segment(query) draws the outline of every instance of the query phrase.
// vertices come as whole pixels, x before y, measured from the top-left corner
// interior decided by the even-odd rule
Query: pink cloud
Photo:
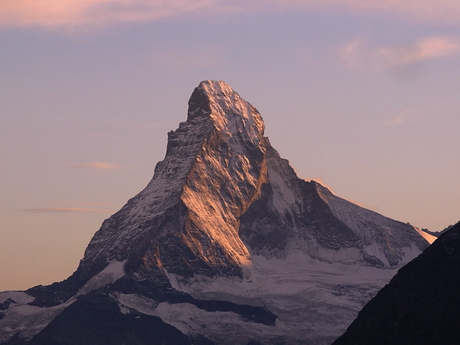
[[[180,0],[159,1],[141,0],[25,0],[0,1],[0,26],[26,26],[35,25],[47,27],[66,26],[89,26],[120,22],[135,22],[160,19],[194,11],[211,6],[215,2],[211,0],[198,0],[194,1]]]
[[[52,204],[59,205],[67,205],[65,206],[39,207],[40,208],[29,208],[19,209],[19,211],[27,212],[32,213],[71,213],[80,212],[113,213],[121,206],[116,204],[95,202],[68,202],[65,201],[61,202],[55,202]]]
[[[404,19],[411,19],[421,21],[451,23],[460,24],[460,3],[456,0],[440,0],[436,1],[428,0],[387,0],[383,1],[379,0],[275,0],[271,3],[275,2],[286,7],[296,6],[301,7],[332,8],[335,7],[347,8],[352,11],[363,14],[368,13],[374,13],[396,15]]]
[[[441,58],[456,55],[460,53],[460,45],[457,39],[450,37],[428,37],[409,45],[395,48],[384,48],[379,50],[379,54],[386,62],[389,66],[401,66],[429,60]]]
[[[403,19],[411,18],[416,20],[460,24],[460,3],[456,0],[388,0],[384,1],[370,0],[258,0],[251,1],[233,0],[171,0],[167,1],[151,0],[10,0],[1,0],[0,5],[0,26],[41,26],[48,27],[79,26],[88,27],[123,22],[135,22],[155,20],[186,14],[217,14],[251,12],[270,12],[300,8],[313,8],[328,9],[347,8],[351,11],[362,13],[382,13],[399,16]]]
[[[363,69],[376,72],[388,71],[401,76],[406,72],[410,72],[412,67],[417,66],[424,62],[460,55],[460,42],[459,38],[451,36],[432,36],[422,38],[414,42],[402,46],[384,47],[373,47],[368,41],[361,39],[356,39],[346,44],[338,50],[338,57],[349,67]],[[411,72],[417,72],[416,69]]]
[[[348,66],[352,67],[356,67],[361,64],[363,58],[364,50],[366,42],[361,39],[356,39],[348,43],[339,50],[339,56]]]
[[[122,167],[114,165],[110,163],[104,162],[86,162],[88,163],[74,164],[70,164],[68,165],[72,167],[85,168],[99,170],[108,170],[121,169]]]
[[[416,116],[416,112],[412,110],[406,110],[401,112],[389,120],[386,124],[392,126],[399,126],[407,123],[413,121]]]

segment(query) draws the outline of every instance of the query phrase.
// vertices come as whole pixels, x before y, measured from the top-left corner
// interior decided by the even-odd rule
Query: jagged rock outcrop
[[[154,176],[146,188],[102,224],[90,242],[76,272],[63,282],[31,288],[27,292],[1,293],[0,344],[26,343],[35,344],[84,344],[79,336],[87,324],[98,329],[91,342],[104,344],[103,334],[113,332],[113,327],[124,334],[118,337],[120,342],[141,343],[154,338],[149,332],[159,333],[158,342],[164,341],[163,332],[179,342],[227,344],[261,343],[266,344],[329,343],[342,332],[364,304],[387,282],[397,269],[420,253],[428,244],[418,229],[375,213],[336,196],[318,182],[301,180],[286,160],[282,159],[264,135],[264,123],[258,111],[223,82],[204,81],[194,91],[190,99],[187,121],[180,124],[178,129],[169,133],[166,156],[155,168]],[[75,337],[63,341],[62,333],[71,332]],[[153,328],[143,335],[141,330],[151,323]],[[77,318],[83,319],[78,325],[72,326]],[[122,321],[125,328],[115,327]],[[102,320],[113,319],[113,325]]]

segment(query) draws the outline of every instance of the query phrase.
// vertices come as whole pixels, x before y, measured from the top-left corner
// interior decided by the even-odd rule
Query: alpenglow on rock
[[[395,274],[396,270],[419,254],[428,246],[427,234],[407,224],[392,220],[336,196],[318,182],[299,179],[286,160],[282,159],[264,135],[264,124],[259,112],[222,81],[203,81],[194,91],[190,99],[187,121],[180,124],[178,129],[169,133],[166,156],[155,168],[154,176],[146,188],[102,224],[90,242],[76,272],[64,281],[47,286],[38,286],[23,292],[0,292],[0,344],[249,344],[289,344],[302,343],[329,344],[344,331],[365,303]]]

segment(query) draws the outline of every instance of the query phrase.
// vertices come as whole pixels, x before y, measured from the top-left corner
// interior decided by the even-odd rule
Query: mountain
[[[333,345],[349,344],[460,344],[460,294],[460,221],[443,234],[428,248],[423,253],[399,270],[395,277],[360,311],[357,318],[342,336],[335,341]]]
[[[421,253],[429,244],[430,235],[405,223],[390,219],[336,196],[318,182],[300,179],[286,160],[281,158],[264,135],[264,123],[257,109],[243,99],[224,82],[204,81],[191,94],[186,122],[180,123],[177,130],[169,132],[165,159],[156,165],[153,178],[146,188],[102,224],[91,240],[77,269],[68,279],[48,286],[37,286],[25,291],[0,292],[0,344],[329,344],[342,333],[364,305],[395,273],[397,269]]]

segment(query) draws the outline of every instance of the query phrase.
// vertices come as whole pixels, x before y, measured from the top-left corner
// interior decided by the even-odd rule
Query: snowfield
[[[63,304],[48,308],[44,308],[26,304],[33,302],[35,298],[24,292],[18,291],[7,291],[0,293],[0,303],[8,302],[8,308],[3,311],[4,316],[0,318],[0,344],[9,340],[16,334],[20,332],[20,338],[27,339],[31,339],[37,333],[47,326],[55,317],[77,299],[73,298]]]
[[[265,307],[278,316],[275,326],[270,326],[246,321],[234,313],[228,312],[208,312],[186,303],[176,304],[147,302],[143,297],[135,295],[120,295],[116,298],[120,304],[146,314],[158,317],[189,335],[202,334],[218,344],[247,344],[247,338],[266,343],[268,339],[272,339],[271,344],[278,344],[281,340],[288,344],[295,344],[300,339],[304,339],[305,343],[320,344],[329,344],[345,330],[361,309],[392,277],[396,273],[396,269],[385,269],[359,265],[333,264],[312,259],[301,253],[289,255],[286,259],[268,258],[261,256],[253,256],[253,268],[244,279],[220,277],[212,279],[199,275],[187,280],[174,274],[167,274],[174,289],[188,293],[200,300],[221,300],[241,304]],[[221,333],[225,324],[225,334]],[[291,339],[288,334],[296,334]]]

